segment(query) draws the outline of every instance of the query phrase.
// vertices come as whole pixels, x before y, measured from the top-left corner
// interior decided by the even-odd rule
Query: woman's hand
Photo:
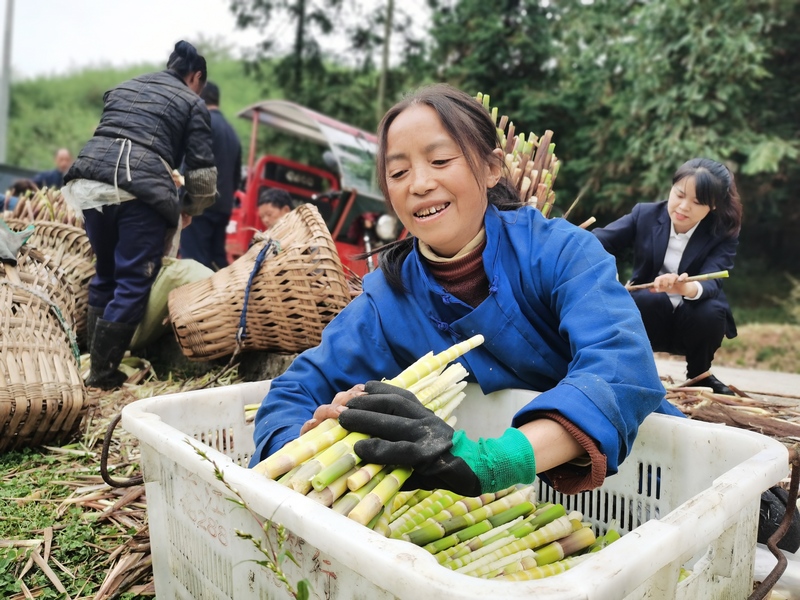
[[[185,178],[177,169],[173,169],[170,173],[174,183],[178,188],[185,186]]]
[[[698,293],[698,282],[686,282],[689,276],[686,272],[679,275],[669,273],[658,276],[654,281],[653,287],[649,288],[651,293],[667,293],[678,294],[690,298],[695,297]]]
[[[316,409],[312,418],[304,423],[300,431],[301,436],[329,418],[338,419],[341,412],[345,410],[345,405],[352,399],[357,396],[364,395],[365,393],[363,384],[358,384],[346,391],[337,393],[331,404],[321,405]]]
[[[401,489],[430,489],[444,488],[465,496],[476,496],[482,493],[498,491],[516,483],[529,483],[533,481],[536,471],[533,449],[525,434],[516,429],[509,428],[500,438],[481,439],[477,442],[468,439],[463,431],[456,431],[444,421],[422,405],[412,392],[382,382],[370,381],[364,386],[367,394],[354,400],[340,416],[339,422],[346,430],[364,433],[375,437],[358,441],[354,447],[355,453],[367,463],[410,466],[415,470]]]

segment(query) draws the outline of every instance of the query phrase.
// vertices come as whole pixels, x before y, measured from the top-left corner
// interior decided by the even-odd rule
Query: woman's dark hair
[[[673,185],[688,177],[694,177],[697,200],[703,205],[709,206],[711,210],[708,217],[712,219],[712,231],[721,232],[731,237],[739,234],[742,218],[742,206],[733,175],[727,167],[720,163],[707,158],[693,158],[682,165],[675,173],[673,177]]]
[[[292,208],[292,197],[287,191],[277,188],[265,188],[260,191],[258,196],[257,205],[258,206],[269,204],[273,205],[279,209],[286,207]]]
[[[205,57],[199,55],[194,45],[182,40],[176,43],[173,51],[168,59],[167,68],[173,71],[183,78],[195,72],[201,72],[201,82],[207,81],[207,69]]]
[[[9,189],[10,195],[15,196],[21,196],[29,192],[34,193],[39,190],[38,186],[32,179],[20,179],[13,181]]]
[[[488,202],[501,210],[514,210],[522,205],[518,193],[509,179],[505,163],[492,154],[499,145],[496,126],[489,113],[475,98],[447,84],[436,84],[421,88],[408,95],[386,112],[378,127],[377,177],[379,185],[388,204],[388,193],[386,175],[387,133],[394,120],[405,110],[413,106],[422,105],[431,107],[437,114],[445,130],[458,145],[477,181],[484,165],[500,161],[503,175],[495,186],[487,190]],[[379,251],[379,264],[390,286],[399,291],[405,290],[401,278],[401,269],[404,259],[413,250],[413,238],[409,237],[382,247]]]

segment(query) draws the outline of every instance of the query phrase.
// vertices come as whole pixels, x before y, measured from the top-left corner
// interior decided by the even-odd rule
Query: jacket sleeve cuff
[[[546,418],[557,422],[567,430],[586,452],[590,463],[587,467],[574,462],[566,463],[542,473],[548,478],[555,490],[565,494],[573,494],[598,488],[603,484],[607,471],[607,459],[595,441],[568,419],[556,411],[545,411],[537,414],[537,418]]]
[[[192,216],[200,215],[203,211],[214,203],[216,197],[217,171],[216,167],[207,167],[187,171],[185,175],[185,181],[186,197],[184,197],[183,212]]]
[[[684,296],[683,298],[686,300],[690,301],[694,301],[698,300],[702,297],[704,290],[704,288],[700,282],[694,282],[696,286],[697,290],[697,294],[695,296],[691,297]]]

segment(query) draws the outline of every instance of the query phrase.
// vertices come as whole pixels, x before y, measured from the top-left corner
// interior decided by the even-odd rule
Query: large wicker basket
[[[33,221],[35,229],[26,246],[35,248],[48,255],[62,269],[66,279],[67,289],[74,299],[74,305],[69,316],[78,337],[82,339],[86,332],[88,309],[89,282],[95,273],[94,254],[85,230],[81,227],[54,221]],[[11,229],[21,231],[29,224],[23,219],[7,219],[7,223]]]
[[[61,270],[51,258],[33,249],[21,248],[16,268],[0,263],[0,451],[50,443],[61,444],[74,433],[89,406],[79,371],[77,349],[67,316],[75,307]]]
[[[190,360],[207,360],[232,354],[237,348],[237,336],[246,296],[245,336],[241,341],[241,350],[268,350],[286,352],[298,352],[317,345],[323,329],[349,302],[350,294],[336,248],[323,220],[315,207],[305,203],[278,221],[264,239],[256,243],[237,261],[204,280],[176,288],[169,295],[169,311],[173,327],[184,353]],[[266,247],[267,253],[259,269],[254,269],[258,256]]]

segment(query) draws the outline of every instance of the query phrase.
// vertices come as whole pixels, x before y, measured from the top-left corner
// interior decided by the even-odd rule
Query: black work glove
[[[382,382],[372,381],[365,385],[366,395],[353,398],[339,418],[340,423],[346,430],[364,433],[375,437],[355,443],[354,450],[365,462],[378,464],[411,466],[414,471],[402,488],[407,490],[444,488],[465,496],[476,496],[482,493],[503,489],[514,483],[530,483],[535,476],[535,465],[532,448],[522,433],[515,429],[509,429],[501,438],[475,441],[468,439],[463,431],[456,431],[431,411],[423,406],[411,392]]]

